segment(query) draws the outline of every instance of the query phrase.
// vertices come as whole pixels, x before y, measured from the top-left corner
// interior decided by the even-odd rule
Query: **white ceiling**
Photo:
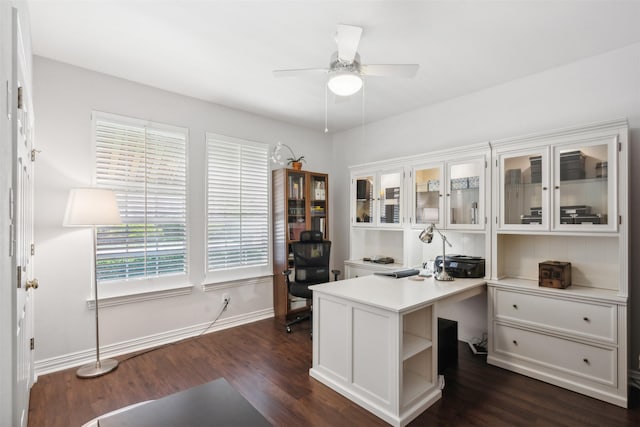
[[[359,49],[362,63],[417,63],[421,66],[415,79],[369,78],[365,80],[364,118],[369,122],[496,85],[604,52],[640,42],[640,1],[523,1],[336,1],[110,0],[29,0],[34,54],[215,103],[319,130],[325,129],[325,77],[273,78],[273,69],[325,67],[336,48],[333,38],[338,22],[364,27]],[[330,97],[328,105],[329,130],[333,132],[361,125],[363,110],[361,93],[344,102],[336,102]]]

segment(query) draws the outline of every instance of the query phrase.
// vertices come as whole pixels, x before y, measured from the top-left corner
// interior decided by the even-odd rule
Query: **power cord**
[[[173,342],[168,343],[142,351],[120,361],[119,364],[124,362],[151,352],[177,344],[189,340],[200,337],[208,331],[218,320],[222,314],[227,308],[230,301],[230,297],[224,297],[223,304],[220,310],[216,316],[210,324],[196,336],[189,337]]]
[[[476,355],[477,354],[486,354],[487,352],[488,341],[488,337],[487,333],[483,333],[482,338],[474,338],[470,339],[469,344]]]

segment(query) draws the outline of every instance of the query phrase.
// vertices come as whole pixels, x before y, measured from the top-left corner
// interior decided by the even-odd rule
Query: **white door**
[[[33,360],[33,320],[32,316],[33,296],[33,289],[37,288],[37,282],[33,277],[33,253],[32,249],[33,239],[33,165],[32,161],[33,139],[33,119],[31,105],[31,96],[27,73],[27,64],[17,8],[13,10],[13,31],[12,74],[13,78],[12,121],[13,166],[12,189],[13,199],[12,220],[14,240],[12,259],[12,264],[15,275],[14,288],[16,297],[13,329],[15,333],[12,345],[12,356],[15,376],[12,393],[13,409],[13,426],[27,427],[29,396],[34,379]]]

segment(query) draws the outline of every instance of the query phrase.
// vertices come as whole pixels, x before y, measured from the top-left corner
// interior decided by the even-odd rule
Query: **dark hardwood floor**
[[[32,388],[28,427],[63,427],[78,426],[99,415],[136,402],[157,398],[223,377],[275,426],[374,426],[386,423],[310,377],[312,343],[309,337],[308,322],[296,326],[292,334],[286,334],[282,319],[268,319],[247,325],[213,333],[166,346],[129,359],[132,355],[120,357],[121,363],[116,371],[95,379],[77,379],[73,369],[42,376]],[[632,409],[625,409],[488,365],[484,357],[473,355],[465,343],[460,343],[458,365],[447,370],[443,398],[413,421],[411,426],[640,426],[640,410],[635,403]]]

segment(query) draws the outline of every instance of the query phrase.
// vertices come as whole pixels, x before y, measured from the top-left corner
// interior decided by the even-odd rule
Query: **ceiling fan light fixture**
[[[362,79],[358,74],[347,71],[333,73],[329,79],[328,84],[329,89],[335,94],[339,96],[349,96],[355,94],[361,89],[363,84]]]

